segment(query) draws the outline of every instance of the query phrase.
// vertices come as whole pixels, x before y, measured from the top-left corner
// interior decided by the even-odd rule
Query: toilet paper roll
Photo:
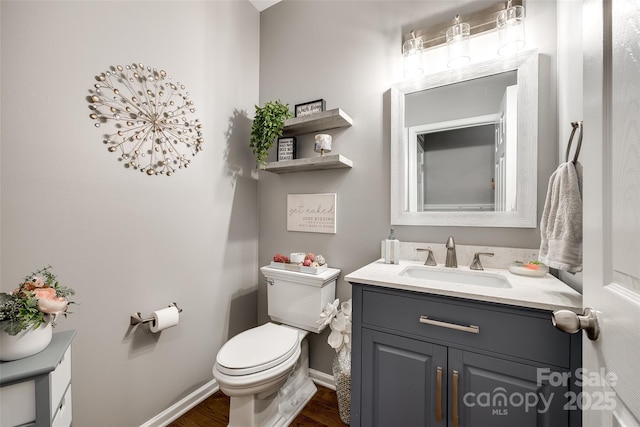
[[[156,333],[166,329],[177,325],[179,321],[179,313],[178,308],[174,306],[169,307],[164,309],[153,311],[153,321],[150,327],[151,332]]]

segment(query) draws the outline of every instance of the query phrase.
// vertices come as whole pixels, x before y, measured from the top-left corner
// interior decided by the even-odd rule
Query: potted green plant
[[[250,141],[250,146],[256,156],[256,160],[259,166],[264,168],[269,151],[278,137],[282,136],[285,119],[292,117],[288,104],[283,104],[278,100],[276,101],[266,102],[263,107],[255,106],[256,110],[252,126]]]

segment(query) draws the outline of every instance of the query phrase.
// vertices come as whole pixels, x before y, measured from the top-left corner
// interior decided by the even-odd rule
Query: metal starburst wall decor
[[[107,145],[108,151],[118,154],[118,160],[124,163],[125,167],[143,172],[150,176],[163,175],[170,176],[179,169],[188,167],[192,157],[202,150],[203,140],[201,122],[196,118],[192,118],[196,111],[183,84],[171,81],[172,77],[162,70],[134,63],[130,65],[120,66],[113,66],[107,71],[96,76],[97,81],[90,93],[90,118],[95,121],[95,127],[100,128],[110,126],[109,133],[105,134],[103,142]]]

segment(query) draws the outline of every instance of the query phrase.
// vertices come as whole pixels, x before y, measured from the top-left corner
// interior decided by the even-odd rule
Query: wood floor
[[[345,425],[340,420],[336,395],[335,391],[318,385],[318,391],[313,398],[305,407],[301,413],[296,417],[290,427],[340,427]],[[167,427],[226,427],[228,423],[229,403],[229,398],[221,392],[218,391],[186,413]]]

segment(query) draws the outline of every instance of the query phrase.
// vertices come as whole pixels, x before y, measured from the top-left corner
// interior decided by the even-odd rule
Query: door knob
[[[597,340],[600,332],[597,318],[595,310],[591,308],[585,308],[583,314],[579,315],[569,310],[557,310],[552,313],[552,323],[557,329],[570,334],[576,333],[582,329],[590,340]]]

